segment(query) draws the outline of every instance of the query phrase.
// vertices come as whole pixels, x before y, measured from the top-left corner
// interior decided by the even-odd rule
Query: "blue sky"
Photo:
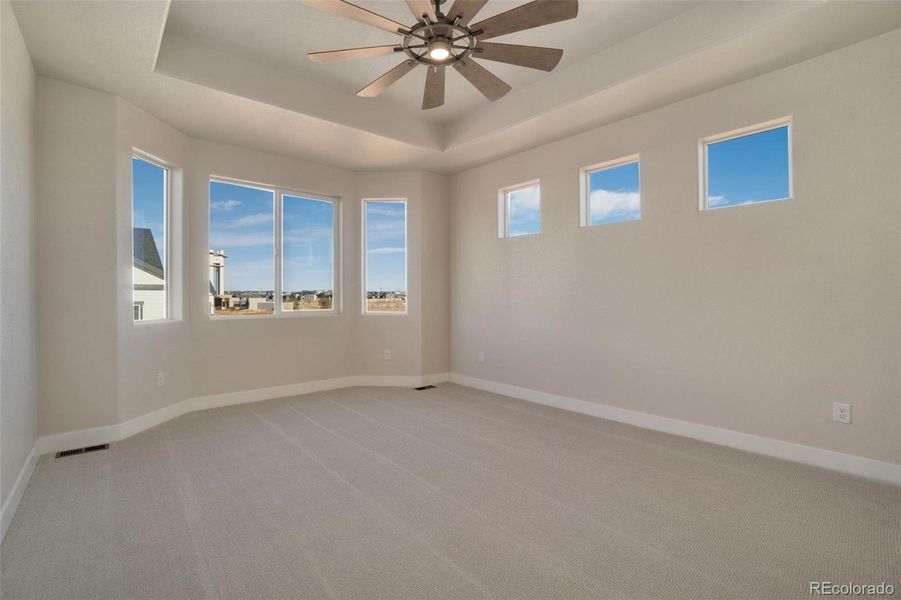
[[[165,169],[138,158],[133,158],[133,171],[132,175],[133,193],[133,226],[137,228],[150,228],[165,269],[166,263],[164,237],[164,209]]]
[[[507,192],[508,228],[508,235],[512,237],[540,232],[541,226],[540,201],[540,190],[539,185]]]
[[[225,251],[225,291],[248,290],[274,291],[274,192],[219,182],[210,181],[210,249]]]
[[[306,290],[332,290],[334,242],[334,204],[330,202],[285,195],[283,199],[283,291],[288,292]]]
[[[641,215],[640,206],[639,162],[634,162],[596,171],[589,174],[589,210],[590,224],[595,225],[639,219]]]
[[[225,251],[225,286],[227,291],[248,290],[274,290],[274,192],[214,181],[210,185],[210,245],[212,249]],[[309,290],[333,290],[334,236],[334,203],[289,195],[283,195],[283,292]]]
[[[406,206],[404,202],[379,201],[366,203],[366,242],[367,262],[366,285],[367,291],[406,291],[406,234],[405,230]]]
[[[708,145],[708,207],[714,208],[789,197],[788,126],[779,128]]]

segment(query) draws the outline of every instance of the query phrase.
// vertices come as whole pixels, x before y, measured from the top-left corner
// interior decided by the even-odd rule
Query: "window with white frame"
[[[281,231],[282,252],[281,305],[283,311],[329,311],[334,309],[336,233],[335,201],[291,194],[282,194]]]
[[[700,208],[704,210],[788,199],[792,196],[791,167],[791,121],[786,118],[706,138],[700,142],[701,178]]]
[[[336,311],[337,199],[220,179],[211,179],[209,201],[209,315],[216,317],[227,317],[328,313]]]
[[[625,221],[641,219],[640,193],[640,166],[638,154],[581,169],[581,226],[591,226]]]
[[[501,189],[498,198],[498,231],[499,237],[515,237],[539,233],[541,228],[540,182],[534,181]]]
[[[364,254],[363,309],[365,313],[406,314],[408,304],[407,289],[407,202],[402,199],[365,199],[363,203],[363,242]]]
[[[170,257],[168,241],[169,233],[168,223],[170,187],[169,169],[160,162],[137,154],[132,156],[132,183],[133,291],[133,321],[158,321],[169,319],[169,271],[167,263]]]

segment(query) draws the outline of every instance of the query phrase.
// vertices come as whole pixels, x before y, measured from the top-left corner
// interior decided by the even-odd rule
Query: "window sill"
[[[273,320],[301,318],[329,318],[341,316],[344,313],[333,311],[324,311],[320,312],[314,311],[292,311],[276,314],[241,315],[229,316],[223,316],[207,315],[208,320],[218,322],[225,321],[248,320]]]

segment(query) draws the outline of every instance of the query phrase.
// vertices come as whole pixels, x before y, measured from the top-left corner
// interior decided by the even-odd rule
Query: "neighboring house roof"
[[[164,271],[161,259],[151,230],[147,228],[139,228],[135,227],[133,230],[133,246],[134,266],[149,274],[154,276],[160,279],[164,279]]]

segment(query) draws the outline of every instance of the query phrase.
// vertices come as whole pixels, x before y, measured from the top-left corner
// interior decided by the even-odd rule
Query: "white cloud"
[[[538,187],[533,187],[514,191],[509,193],[508,199],[510,204],[511,210],[533,212],[538,212],[540,209],[540,197]]]
[[[378,223],[367,222],[366,233],[366,237],[368,241],[382,241],[393,238],[400,240],[404,237],[404,223],[401,221],[393,221],[391,222],[376,222]]]
[[[306,227],[302,228],[297,228],[284,231],[283,236],[285,244],[307,244],[314,240],[321,239],[328,239],[332,237],[334,230],[330,227]]]
[[[717,195],[713,196],[708,196],[708,207],[716,207],[724,205],[728,203],[728,201],[725,196],[721,195]]]
[[[615,191],[599,189],[591,192],[590,197],[590,215],[592,223],[599,221],[603,222],[615,217],[632,218],[640,214],[640,196],[638,191]]]
[[[233,199],[228,200],[211,202],[210,204],[210,208],[213,209],[229,211],[236,207],[241,205],[240,201]]]
[[[228,250],[228,249],[238,247],[266,246],[273,247],[274,241],[272,234],[251,234],[247,235],[239,234],[213,234],[211,241],[211,247]]]
[[[403,206],[398,203],[380,202],[370,202],[366,207],[366,213],[371,216],[376,215],[394,217],[400,219],[403,215],[404,210]]]
[[[379,255],[390,254],[403,253],[407,250],[402,247],[383,247],[385,248],[380,248],[368,250],[366,254],[373,255]]]
[[[221,227],[227,229],[234,229],[263,224],[270,224],[273,219],[272,213],[258,213],[238,218],[227,223],[219,225]]]

